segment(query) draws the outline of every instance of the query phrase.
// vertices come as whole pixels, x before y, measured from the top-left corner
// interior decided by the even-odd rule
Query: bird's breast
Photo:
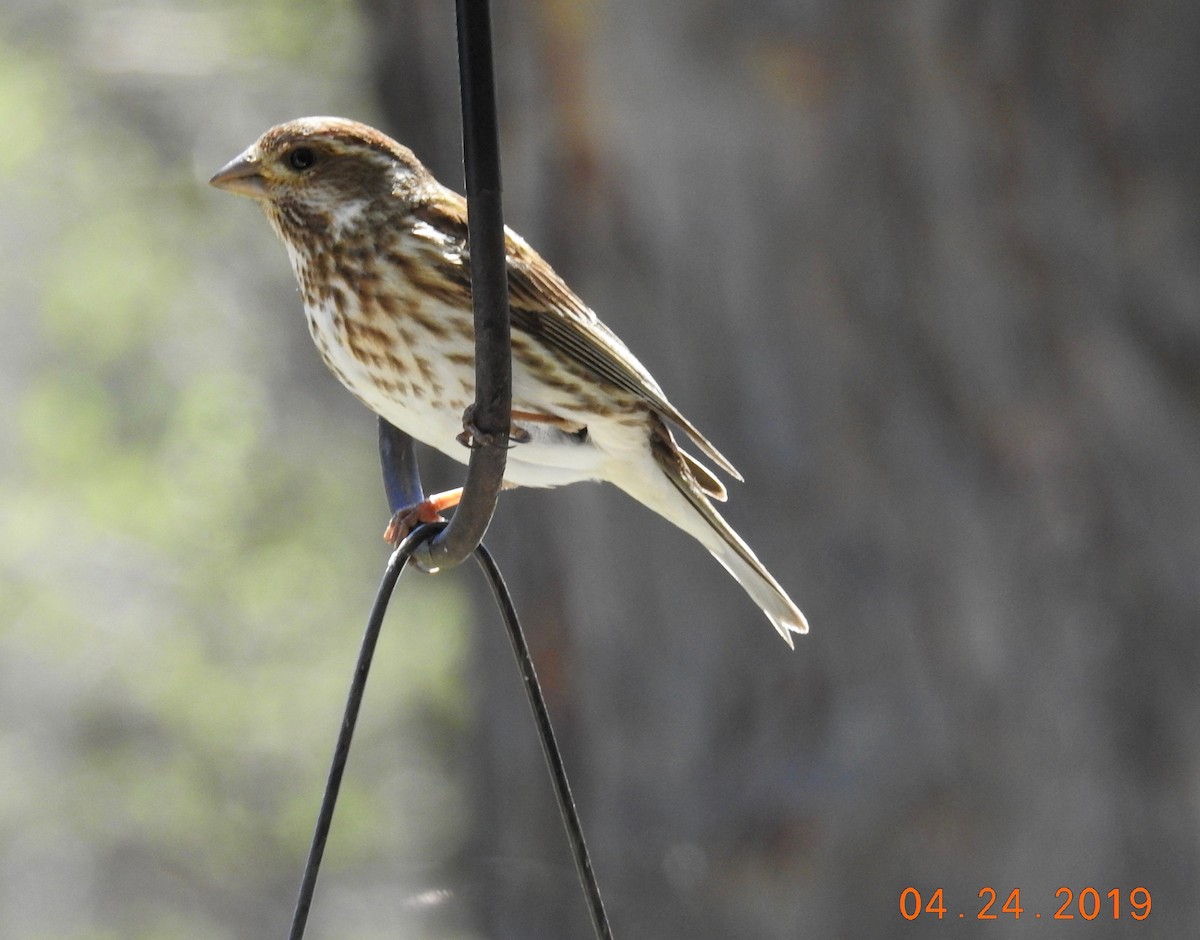
[[[454,341],[453,336],[439,325],[432,330],[418,318],[392,316],[348,286],[334,283],[321,295],[305,298],[305,311],[310,332],[325,363],[347,387],[377,411],[376,402],[382,398],[407,405],[425,402],[435,407],[457,409],[458,414],[474,396],[473,340]],[[437,311],[425,311],[433,324]]]
[[[465,464],[471,453],[456,440],[463,428],[463,414],[475,398],[473,317],[469,292],[463,292],[435,265],[394,263],[386,253],[380,258],[347,249],[338,258],[295,250],[289,244],[289,252],[302,295],[309,331],[326,366],[365,406],[415,438]],[[584,393],[579,376],[560,373],[553,356],[528,337],[514,337],[513,406],[516,411],[559,417],[565,425],[587,428],[594,420],[611,417]],[[552,422],[528,422],[529,440],[512,449],[506,479],[521,486],[555,486],[579,480],[600,478],[601,448],[590,433],[565,433]],[[624,419],[639,419],[641,410],[625,402]]]

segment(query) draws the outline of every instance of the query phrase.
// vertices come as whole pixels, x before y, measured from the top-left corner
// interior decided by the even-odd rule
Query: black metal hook
[[[476,399],[470,416],[484,443],[472,450],[461,501],[450,522],[419,526],[403,540],[390,557],[367,624],[314,833],[288,938],[302,940],[379,632],[394,586],[408,561],[415,558],[428,570],[452,567],[474,552],[503,616],[534,719],[597,939],[610,940],[612,936],[561,756],[520,623],[498,567],[482,541],[493,514],[503,480],[511,421],[511,345],[489,0],[456,0],[471,272],[476,348]],[[379,418],[379,446],[385,491],[392,512],[421,502],[424,498],[412,437]]]
[[[511,422],[511,351],[506,258],[489,0],[456,0],[460,81],[462,99],[464,156],[476,353],[476,395],[472,420],[487,440],[506,440]],[[503,482],[507,447],[482,445],[472,450],[460,505],[447,528],[422,547],[420,561],[429,571],[457,565],[478,547],[490,523]]]

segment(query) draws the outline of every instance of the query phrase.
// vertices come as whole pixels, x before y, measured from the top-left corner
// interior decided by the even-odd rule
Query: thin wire
[[[444,529],[446,522],[420,526],[402,541],[388,561],[368,622],[353,676],[293,916],[289,940],[303,940],[318,877],[370,669],[382,624],[397,580],[416,549]],[[561,755],[520,622],[504,580],[490,552],[481,543],[474,554],[487,579],[504,620],[533,715],[558,804],[597,940],[612,940],[612,934]]]
[[[415,549],[441,531],[445,523],[420,526],[404,539],[389,559],[369,617],[352,681],[340,729],[305,868],[289,934],[289,940],[303,940],[320,866],[326,845],[374,652],[382,624],[395,584]]]
[[[537,727],[539,739],[552,781],[560,812],[567,833],[578,874],[587,902],[597,940],[612,940],[612,934],[561,755],[529,650],[513,602],[494,559],[482,542],[475,551],[475,558],[488,579],[508,631],[512,647]]]
[[[394,586],[411,556],[420,550],[427,569],[453,567],[473,552],[488,578],[504,618],[534,716],[540,740],[598,940],[611,940],[612,936],[561,757],[520,624],[498,568],[481,541],[494,512],[506,462],[505,440],[511,420],[511,347],[489,0],[456,0],[463,110],[464,148],[476,348],[476,397],[473,419],[483,438],[469,462],[462,500],[450,523],[420,526],[403,541],[390,558],[372,608],[351,685],[295,909],[289,940],[302,940],[377,640]],[[380,419],[380,452],[386,492],[393,511],[423,499],[411,438]]]
[[[421,527],[409,539],[431,528],[430,536],[412,542],[411,549],[429,570],[456,565],[472,552],[488,579],[504,619],[535,722],[560,811],[598,940],[611,940],[612,935],[561,756],[520,623],[498,567],[482,541],[498,499],[506,458],[504,443],[511,419],[511,349],[496,100],[489,0],[456,0],[456,9],[471,272],[476,342],[476,397],[473,418],[484,439],[470,459],[462,500],[449,526]],[[325,841],[373,648],[388,597],[407,557],[395,564],[408,539],[392,557],[368,627],[330,777],[305,880],[307,887],[296,910],[305,917]],[[385,487],[392,512],[424,499],[411,438],[380,418],[380,451]],[[292,940],[301,940],[294,926]]]

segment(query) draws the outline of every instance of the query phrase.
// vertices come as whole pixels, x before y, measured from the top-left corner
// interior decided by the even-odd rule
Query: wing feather
[[[695,445],[722,470],[741,482],[743,478],[734,466],[666,397],[659,385],[614,332],[608,328],[527,243],[512,231],[506,229],[506,242],[511,328],[540,340],[548,347],[591,371],[597,376],[638,397],[685,432]],[[439,253],[439,264],[452,268],[444,273],[457,283],[469,283],[469,258],[465,199],[444,186],[431,199],[413,207],[414,216],[444,240],[448,235],[453,245],[443,245]]]
[[[666,397],[660,386],[619,338],[580,300],[538,254],[510,233],[508,251],[510,306],[513,329],[538,337],[546,344],[585,366],[599,376],[648,403],[660,414],[681,428],[703,453],[729,475],[740,481],[742,477],[734,466]]]

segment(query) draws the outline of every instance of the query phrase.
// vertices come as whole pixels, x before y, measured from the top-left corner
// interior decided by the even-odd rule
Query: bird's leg
[[[384,538],[389,544],[396,546],[412,531],[420,524],[444,521],[441,512],[456,507],[461,500],[463,491],[461,487],[434,495],[416,504],[399,509],[392,517],[384,533]]]

